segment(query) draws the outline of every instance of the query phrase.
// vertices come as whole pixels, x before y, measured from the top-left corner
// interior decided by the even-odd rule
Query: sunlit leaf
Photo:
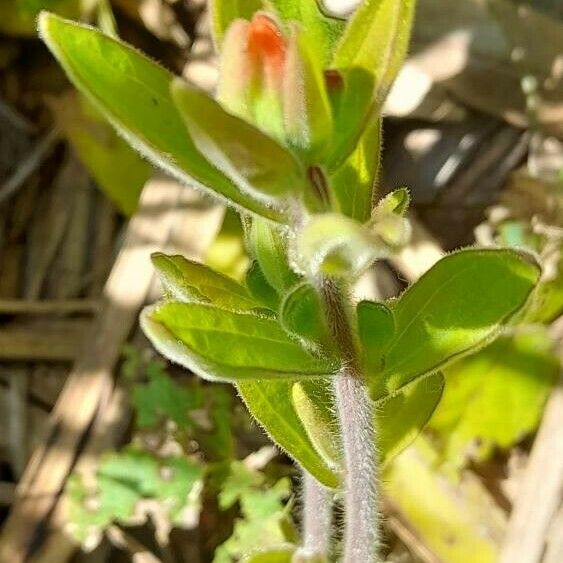
[[[280,17],[287,22],[294,21],[299,22],[304,30],[310,38],[317,54],[320,65],[327,66],[330,61],[334,48],[345,28],[345,21],[325,14],[322,9],[322,2],[318,0],[266,0],[266,6],[271,5]]]
[[[152,260],[166,295],[171,300],[183,302],[210,303],[218,307],[234,310],[246,310],[259,308],[259,304],[251,297],[246,288],[227,276],[219,273],[204,265],[178,255],[168,255],[157,253],[152,255]]]
[[[265,201],[271,202],[292,194],[296,195],[302,190],[305,180],[303,171],[299,163],[293,155],[276,141],[242,119],[230,114],[221,107],[219,103],[202,91],[197,89],[178,79],[172,83],[172,96],[184,120],[195,145],[208,161],[234,182],[241,190]]]
[[[295,553],[296,547],[292,545],[282,546],[276,548],[272,548],[249,555],[243,559],[243,563],[292,563],[293,554]]]
[[[447,384],[443,399],[430,424],[438,437],[443,459],[456,468],[461,468],[469,459],[480,461],[490,455],[494,447],[507,448],[535,429],[541,417],[544,404],[558,372],[558,362],[551,350],[551,340],[546,330],[539,327],[533,330],[518,332],[513,336],[502,337],[480,352],[457,363],[446,370]]]
[[[372,395],[375,399],[386,392],[393,392],[420,376],[437,370],[453,360],[482,347],[498,335],[503,326],[526,302],[539,278],[540,268],[531,255],[509,249],[468,249],[451,254],[440,261],[407,290],[392,306],[396,324],[396,336],[385,356],[384,377],[372,382]]]
[[[334,372],[338,367],[333,359],[316,357],[287,335],[276,320],[256,314],[230,311],[206,304],[168,302],[144,309],[141,319],[142,328],[155,346],[162,354],[206,379],[237,381],[248,379],[312,377],[321,377]]]
[[[104,35],[95,29],[43,12],[39,20],[39,28],[41,36],[65,70],[71,80],[105,116],[125,139],[147,158],[183,182],[211,193],[236,206],[272,219],[281,220],[282,213],[266,205],[238,189],[225,175],[211,165],[195,147],[172,100],[169,89],[173,76],[163,68],[124,43]]]
[[[347,26],[333,58],[333,64],[336,68],[361,67],[372,73],[375,80],[375,98],[378,104],[383,101],[404,59],[408,45],[415,4],[415,0],[364,0],[355,12]]]

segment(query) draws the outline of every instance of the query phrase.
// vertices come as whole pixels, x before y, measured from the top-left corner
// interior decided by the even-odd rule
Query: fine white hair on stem
[[[310,557],[314,555],[327,557],[330,549],[330,545],[332,522],[332,493],[324,487],[311,475],[306,470],[303,473],[302,491],[303,505],[303,551]]]

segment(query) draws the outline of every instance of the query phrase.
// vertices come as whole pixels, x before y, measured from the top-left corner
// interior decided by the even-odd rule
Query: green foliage
[[[143,513],[142,501],[148,499],[153,499],[158,501],[160,511],[168,516],[172,523],[181,523],[184,512],[189,509],[194,510],[198,509],[198,485],[203,477],[203,469],[201,465],[182,456],[171,456],[160,458],[146,451],[131,447],[120,452],[108,454],[102,458],[96,472],[95,486],[89,487],[79,475],[74,475],[70,480],[68,486],[70,532],[79,543],[87,543],[90,538],[95,538],[114,521],[123,524],[132,523],[133,517]]]
[[[378,373],[383,367],[383,358],[385,353],[391,344],[395,333],[395,320],[392,312],[385,304],[368,301],[363,301],[358,304],[357,309],[358,335],[362,344],[363,363],[369,373]]]
[[[288,479],[284,478],[271,487],[265,488],[263,475],[248,468],[244,463],[235,461],[231,465],[230,473],[219,496],[219,501],[221,508],[225,509],[231,506],[236,502],[240,503],[242,518],[236,521],[233,535],[216,550],[213,563],[228,563],[256,550],[256,541],[259,537],[261,549],[273,548],[285,543],[286,539],[283,529],[283,521],[286,517],[284,500],[288,498],[290,493],[290,484]]]
[[[375,399],[385,392],[393,392],[417,378],[437,370],[460,356],[482,347],[498,335],[502,327],[526,302],[539,278],[540,268],[530,255],[513,250],[491,249],[476,250],[469,249],[452,254],[441,260],[403,294],[392,306],[396,325],[396,336],[384,357],[384,368],[380,375],[371,377],[372,394]]]
[[[209,8],[213,34],[217,45],[220,46],[225,33],[234,20],[241,18],[249,20],[255,12],[262,8],[262,4],[261,0],[209,0]]]
[[[249,411],[259,422],[274,441],[285,451],[321,482],[328,487],[336,488],[339,483],[339,478],[329,466],[319,453],[305,430],[301,419],[294,404],[292,394],[293,382],[289,381],[260,380],[250,381],[239,382],[237,386],[239,392]]]
[[[233,310],[249,310],[258,308],[259,304],[251,297],[246,288],[230,278],[213,270],[205,265],[192,261],[177,255],[173,256],[157,253],[152,255],[152,260],[161,282],[164,291],[167,297],[173,300],[186,303],[211,303],[218,307]]]
[[[142,318],[142,327],[157,349],[174,361],[193,371],[202,377],[212,380],[237,381],[247,379],[317,377],[332,373],[337,369],[337,363],[332,358],[316,357],[286,334],[275,319],[256,314],[230,311],[206,304],[169,302],[145,309]]]
[[[332,63],[337,69],[355,67],[364,68],[374,76],[375,103],[382,103],[395,77],[399,70],[407,50],[415,4],[415,0],[364,0],[354,14],[348,25],[335,53]]]
[[[129,46],[88,27],[77,24],[43,12],[38,23],[42,37],[65,70],[73,83],[138,151],[154,163],[182,181],[220,196],[237,206],[273,219],[280,219],[280,213],[240,191],[234,183],[208,162],[195,146],[183,124],[183,120],[172,99],[169,89],[173,77],[170,73]]]
[[[281,203],[284,199],[293,194],[298,194],[304,184],[304,172],[296,158],[276,141],[242,119],[228,113],[213,99],[203,92],[189,86],[181,80],[175,80],[172,85],[172,96],[185,122],[194,144],[213,166],[225,174],[243,192],[271,204]]]
[[[443,460],[455,468],[462,468],[469,459],[481,461],[490,455],[494,447],[507,448],[535,429],[541,417],[544,403],[558,373],[558,362],[551,350],[551,341],[545,329],[537,328],[519,332],[512,336],[503,336],[477,354],[457,363],[446,370],[447,384],[443,399],[429,425],[439,438],[438,444]]]
[[[49,10],[66,17],[77,18],[80,16],[82,9],[82,0],[3,0],[0,4],[0,32],[5,34],[19,36],[33,36],[36,32],[36,20],[38,13],[42,10]]]
[[[269,284],[263,271],[257,261],[253,261],[246,275],[246,284],[250,293],[258,302],[272,310],[277,310],[279,302],[279,296],[275,289]]]

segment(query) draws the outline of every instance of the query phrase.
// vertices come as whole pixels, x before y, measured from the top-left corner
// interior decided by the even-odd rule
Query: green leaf
[[[164,419],[172,420],[180,429],[185,429],[193,425],[193,421],[188,413],[202,406],[203,401],[202,392],[199,388],[187,388],[179,385],[173,381],[160,364],[152,362],[146,368],[149,383],[135,385],[132,391],[132,403],[136,411],[136,424],[141,428],[154,427]]]
[[[239,501],[242,517],[235,521],[233,535],[216,549],[213,563],[227,563],[244,560],[244,555],[256,551],[258,537],[261,549],[275,548],[285,543],[283,528],[284,521],[287,517],[287,507],[284,501],[290,495],[290,482],[288,478],[281,479],[271,487],[265,487],[264,475],[254,470],[249,469],[243,462],[232,462],[230,474],[223,485],[223,490],[220,494],[220,498],[228,497],[229,502]],[[225,503],[220,501],[221,505],[225,507]]]
[[[278,201],[290,195],[297,195],[302,189],[305,182],[303,169],[294,156],[276,141],[242,119],[225,111],[220,104],[203,92],[190,86],[178,78],[172,85],[172,96],[184,120],[195,145],[211,164],[222,172],[229,178],[244,192],[270,203]]]
[[[0,3],[0,33],[18,36],[35,36],[37,28],[37,16],[41,10],[50,10],[62,16],[72,18],[76,18],[80,17],[82,9],[81,0],[3,0]]]
[[[380,165],[381,131],[381,119],[370,120],[355,149],[338,169],[333,172],[330,178],[330,183],[338,201],[341,213],[362,222],[366,221],[370,216],[372,205],[373,194],[379,171]]]
[[[237,386],[240,394],[250,412],[262,426],[276,444],[285,451],[320,482],[331,489],[339,486],[339,478],[316,449],[304,428],[301,420],[296,410],[292,397],[293,381],[283,381],[265,380],[263,381],[249,381],[239,382]]]
[[[142,312],[141,320],[142,328],[158,350],[167,357],[206,379],[236,381],[252,378],[257,379],[272,378],[323,377],[336,371],[337,365],[334,360],[316,357],[287,335],[276,320],[248,312],[244,313],[231,311],[204,304],[170,302],[147,308]]]
[[[469,460],[482,461],[492,453],[495,447],[508,448],[528,434],[534,431],[540,421],[544,405],[559,370],[557,358],[552,353],[552,342],[546,329],[538,327],[533,330],[518,332],[512,337],[502,337],[478,353],[457,363],[446,370],[447,384],[443,399],[430,423],[431,428],[437,436],[442,458],[456,469],[462,468]]]
[[[262,4],[261,0],[210,0],[209,4],[209,8],[212,30],[216,45],[220,45],[227,29],[234,20],[239,19],[250,19],[254,13],[262,8]]]
[[[251,554],[243,559],[243,563],[292,563],[292,559],[296,549],[295,545],[288,545],[286,546],[282,546]]]
[[[289,39],[284,68],[283,102],[285,133],[289,144],[309,162],[313,163],[320,161],[332,135],[332,112],[325,85],[324,76],[319,62],[315,60],[315,52],[305,31],[298,30],[294,27]]]
[[[314,276],[321,274],[338,277],[355,277],[359,275],[369,267],[375,259],[384,255],[381,249],[375,245],[375,241],[367,230],[357,221],[336,213],[314,215],[299,234],[296,241],[297,251],[297,258],[301,266],[309,275]]]
[[[104,35],[95,29],[43,12],[39,19],[40,35],[63,67],[74,84],[102,113],[126,140],[148,159],[183,182],[202,189],[239,208],[279,221],[283,219],[283,213],[268,206],[238,189],[231,180],[210,164],[194,145],[173,102],[169,89],[173,76],[167,71],[126,44]]]
[[[100,537],[100,533],[115,522],[127,525],[134,523],[136,509],[139,503],[145,499],[153,500],[153,509],[160,517],[169,519],[171,523],[182,527],[182,513],[188,508],[195,508],[198,501],[190,494],[201,480],[204,472],[201,466],[183,456],[158,458],[149,452],[132,447],[128,447],[121,452],[106,454],[101,460],[96,472],[95,488],[89,489],[78,474],[73,474],[68,485],[70,531],[74,538],[81,543],[92,546],[91,536]]]
[[[418,377],[440,369],[448,363],[485,345],[498,335],[503,326],[526,302],[540,276],[540,268],[530,254],[507,249],[466,249],[445,257],[402,294],[393,307],[397,335],[386,354],[383,376],[372,383],[372,396],[376,398],[387,392],[394,392]]]
[[[288,233],[282,228],[260,219],[253,219],[249,230],[248,239],[251,254],[257,261],[269,284],[280,293],[283,293],[298,282],[298,277],[289,264],[288,259]]]
[[[125,215],[132,215],[137,208],[139,199],[143,186],[152,174],[152,167],[135,152],[113,129],[92,105],[84,98],[73,91],[52,100],[50,104],[54,111],[57,124],[73,147],[82,162],[101,189]]]
[[[280,322],[285,330],[291,334],[303,340],[307,343],[316,347],[319,345],[326,346],[329,341],[329,332],[325,320],[320,299],[314,287],[310,284],[306,282],[302,282],[290,290],[285,296],[280,307]]]
[[[306,382],[297,382],[293,385],[292,398],[295,409],[311,442],[328,465],[336,472],[342,469],[342,447],[339,435],[339,427],[336,412],[336,407],[332,390],[332,382],[328,380]]]
[[[379,447],[382,463],[388,464],[392,459],[413,442],[430,419],[441,400],[444,388],[444,376],[440,373],[436,373],[418,380],[413,384],[404,388],[402,392],[382,402],[381,406],[376,407],[376,423],[379,428]]]
[[[369,301],[361,301],[357,307],[357,312],[358,334],[362,347],[363,364],[370,375],[379,373],[383,367],[383,359],[384,355],[391,343],[395,334],[395,323],[393,312],[382,303],[378,303]]]
[[[399,70],[407,51],[416,0],[365,0],[357,9],[349,22],[335,53],[333,60],[333,66],[339,69],[343,69],[351,67],[361,67],[373,74],[375,83],[375,99],[378,104],[382,103],[388,92]]]
[[[259,304],[251,297],[246,288],[230,278],[221,274],[202,264],[187,259],[178,255],[167,255],[160,253],[152,254],[152,260],[166,295],[170,300],[188,303],[210,303],[217,307],[232,310],[247,310],[259,308]]]
[[[362,68],[353,67],[339,71],[331,70],[325,72],[325,79],[332,109],[334,124],[333,130],[334,134],[331,145],[330,153],[327,159],[327,167],[333,171],[342,165],[354,150],[358,144],[363,133],[372,121],[374,79],[371,73]],[[378,161],[379,156],[374,153],[373,157]]]
[[[382,198],[377,204],[374,210],[373,215],[377,218],[382,215],[387,214],[394,214],[402,217],[406,215],[410,204],[410,194],[407,188],[403,187],[391,192]]]
[[[279,297],[276,291],[268,282],[258,262],[254,261],[251,265],[246,276],[246,284],[251,294],[258,302],[274,311],[277,311],[279,303]]]
[[[300,23],[303,29],[308,35],[317,55],[319,64],[324,67],[330,62],[334,49],[345,28],[345,21],[329,16],[322,11],[320,0],[266,0],[265,5],[270,5],[285,22],[295,21]]]

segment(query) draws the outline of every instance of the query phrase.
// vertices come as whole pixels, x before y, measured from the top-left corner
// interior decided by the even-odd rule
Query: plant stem
[[[332,280],[322,279],[319,289],[324,302],[326,317],[330,331],[342,357],[342,368],[335,380],[334,388],[342,435],[345,462],[344,493],[345,528],[344,533],[344,563],[378,563],[379,559],[379,516],[378,465],[376,439],[374,423],[374,408],[362,375],[354,338],[347,310],[348,298],[345,291]]]
[[[316,555],[328,557],[330,546],[332,515],[332,504],[330,492],[321,485],[306,470],[303,473],[303,552],[309,557]]]

